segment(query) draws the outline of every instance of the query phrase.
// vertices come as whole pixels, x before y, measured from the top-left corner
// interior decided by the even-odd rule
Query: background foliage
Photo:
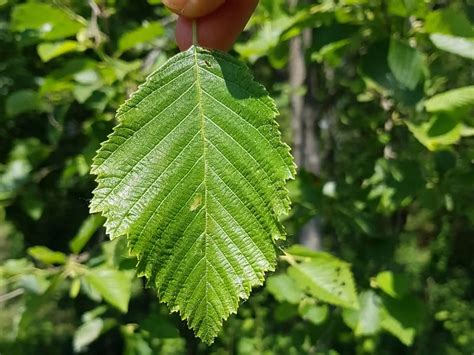
[[[174,17],[157,1],[93,0],[20,1],[0,0],[0,352],[7,354],[37,353],[214,354],[354,354],[468,354],[474,352],[474,257],[474,177],[473,112],[474,4],[469,0],[346,0],[298,1],[262,0],[253,19],[233,53],[249,63],[258,80],[264,83],[278,103],[284,139],[294,146],[301,174],[289,187],[293,202],[292,215],[284,221],[290,237],[278,246],[282,256],[278,271],[239,308],[239,313],[228,321],[213,347],[200,344],[176,315],[172,315],[135,276],[135,260],[127,254],[124,240],[107,241],[101,217],[88,215],[88,204],[95,184],[89,172],[93,155],[114,125],[114,111],[146,76],[177,52],[173,38]],[[319,252],[308,249],[307,226],[312,224]],[[298,67],[306,74],[297,81]]]

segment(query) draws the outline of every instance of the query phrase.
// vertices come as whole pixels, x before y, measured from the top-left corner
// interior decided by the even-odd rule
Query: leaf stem
[[[197,20],[193,20],[192,25],[192,42],[193,46],[199,46],[198,39],[198,33],[197,24]]]
[[[280,259],[287,262],[291,265],[295,265],[297,263],[294,256],[290,255],[285,252],[285,255],[280,256]]]

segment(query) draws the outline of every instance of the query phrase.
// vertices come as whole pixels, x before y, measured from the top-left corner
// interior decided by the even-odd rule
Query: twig
[[[24,289],[20,288],[7,293],[2,295],[0,295],[0,303],[2,303],[14,298],[15,298],[23,294],[24,293]]]

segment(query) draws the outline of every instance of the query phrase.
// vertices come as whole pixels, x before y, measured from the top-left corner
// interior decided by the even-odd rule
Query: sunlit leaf
[[[381,300],[374,292],[369,290],[370,291],[365,291],[360,294],[359,299],[360,308],[358,310],[352,309],[345,309],[343,312],[343,318],[345,323],[354,330],[355,335],[359,336],[372,335],[376,333],[380,330],[381,314]]]
[[[84,21],[77,15],[73,17],[68,13],[58,7],[43,3],[29,2],[28,3],[17,5],[12,12],[12,29],[15,31],[35,30],[41,38],[48,40],[53,40],[65,38],[72,36],[78,33],[81,29],[85,27]]]
[[[43,62],[47,62],[55,58],[71,52],[76,52],[85,50],[86,48],[75,41],[69,40],[64,41],[51,43],[42,43],[38,45],[37,50],[38,54]]]
[[[293,304],[297,304],[304,296],[304,292],[293,279],[286,274],[280,274],[278,275],[272,276],[267,279],[266,286],[267,290],[280,302],[288,302]]]
[[[392,297],[396,298],[400,298],[406,295],[408,291],[409,287],[409,280],[405,274],[394,273],[390,271],[385,271],[378,274],[377,275],[374,280],[375,282],[375,286],[383,290],[387,294]]]
[[[75,352],[82,352],[86,350],[88,346],[96,340],[100,335],[103,328],[104,324],[103,320],[99,318],[95,318],[82,324],[76,331],[74,335],[73,342],[73,347]]]
[[[313,296],[325,302],[345,307],[354,308],[358,308],[358,303],[356,291],[350,264],[343,261],[326,253],[307,251],[300,247],[296,248],[294,247],[287,250],[290,261],[293,256],[299,256],[304,258],[299,262],[291,262],[288,271],[289,275],[298,283],[298,285],[306,290]]]
[[[98,184],[91,206],[91,212],[100,212],[107,218],[106,227],[111,238],[127,235],[131,252],[139,257],[138,269],[157,289],[161,300],[180,314],[204,341],[211,342],[219,331],[223,320],[236,311],[240,300],[248,297],[253,286],[262,285],[265,271],[274,269],[276,258],[273,240],[285,236],[277,217],[290,209],[284,181],[294,176],[294,166],[287,146],[282,144],[275,119],[276,109],[263,87],[254,82],[247,68],[238,61],[225,54],[193,47],[176,56],[148,78],[147,82],[119,109],[118,116],[119,123],[94,160],[93,172],[97,177]]]
[[[164,29],[162,25],[158,22],[151,22],[153,23],[148,23],[141,27],[135,30],[125,33],[119,40],[119,50],[122,52],[126,51],[136,46],[153,40],[160,36],[164,33]]]
[[[425,101],[425,107],[428,112],[447,111],[451,111],[468,107],[474,107],[474,86],[468,86],[456,89],[455,89],[438,94]]]
[[[50,250],[49,248],[41,246],[36,246],[28,249],[28,254],[37,260],[46,264],[63,264],[66,262],[67,258],[65,254],[60,252]]]
[[[102,296],[104,300],[117,308],[124,313],[128,311],[128,305],[131,293],[132,279],[133,273],[100,267],[89,269],[85,276],[85,280]]]

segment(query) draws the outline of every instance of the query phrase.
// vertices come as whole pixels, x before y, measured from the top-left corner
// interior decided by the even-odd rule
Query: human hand
[[[171,10],[179,15],[176,30],[176,38],[178,46],[182,50],[188,49],[192,44],[192,24],[193,20],[197,20],[198,43],[203,47],[228,51],[244,28],[250,17],[258,4],[258,0],[163,0],[163,3]]]

